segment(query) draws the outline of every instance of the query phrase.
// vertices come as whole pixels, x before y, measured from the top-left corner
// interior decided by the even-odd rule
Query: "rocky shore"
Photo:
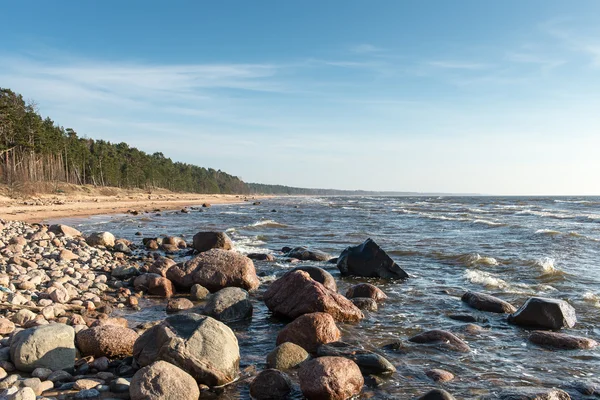
[[[387,295],[374,284],[357,282],[343,294],[338,293],[336,279],[321,267],[299,265],[263,288],[252,259],[270,263],[276,259],[273,255],[253,254],[245,256],[234,251],[230,238],[223,232],[198,232],[191,241],[171,236],[156,238],[116,238],[109,232],[80,232],[66,225],[46,225],[0,220],[0,399],[179,399],[218,398],[228,386],[246,387],[255,399],[283,399],[301,395],[309,399],[346,399],[358,396],[368,387],[376,386],[396,373],[397,367],[386,358],[384,351],[401,351],[408,346],[427,346],[457,354],[474,351],[459,333],[440,330],[423,331],[402,341],[390,343],[379,353],[343,342],[343,326],[360,321],[386,301]],[[465,292],[461,300],[476,310],[505,315],[509,323],[531,332],[528,340],[543,349],[588,350],[599,344],[592,339],[567,334],[577,321],[575,309],[563,300],[532,297],[518,308],[487,293]],[[370,238],[362,244],[345,249],[338,259],[317,250],[300,247],[282,249],[276,257],[336,264],[343,276],[410,280],[410,271],[404,271]],[[289,322],[279,333],[262,366],[240,370],[240,347],[231,325],[253,317],[253,301],[262,301],[275,317]],[[581,383],[561,388],[532,388],[528,391],[502,390],[488,395],[495,399],[570,399],[569,391],[599,396],[600,389]],[[161,298],[170,317],[130,327],[118,310],[139,310],[144,298]],[[424,372],[431,380],[431,390],[422,392],[421,399],[454,399],[442,386],[456,377],[444,368],[427,368]],[[467,314],[453,316],[466,322],[465,329],[482,330]]]

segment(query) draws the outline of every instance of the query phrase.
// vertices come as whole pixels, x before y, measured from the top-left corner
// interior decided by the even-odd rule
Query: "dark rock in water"
[[[358,297],[363,297],[370,298],[376,301],[382,301],[387,299],[387,295],[380,289],[373,285],[368,283],[360,283],[349,288],[346,293],[346,297],[350,299]]]
[[[275,261],[275,257],[271,254],[265,253],[252,253],[245,255],[249,258],[254,260],[263,261],[268,261],[270,262]]]
[[[317,349],[317,355],[320,357],[328,356],[343,357],[348,358],[355,362],[359,367],[363,375],[377,374],[384,375],[388,375],[394,373],[397,369],[386,358],[376,353],[355,347],[349,344],[342,342],[334,342],[332,343],[320,345]]]
[[[250,393],[253,398],[259,400],[269,400],[286,399],[288,395],[293,389],[293,385],[291,379],[286,374],[275,369],[267,369],[258,374],[254,379],[250,386]]]
[[[302,365],[299,372],[299,379],[302,392],[307,399],[320,399],[339,400],[352,398],[361,392],[364,384],[364,379],[357,365],[352,361],[346,358],[340,357],[323,357],[306,362]]]
[[[572,328],[577,322],[575,310],[571,305],[562,300],[537,297],[531,297],[513,314],[509,315],[508,322],[517,325],[529,328],[539,329],[558,330],[564,327]]]
[[[286,254],[292,250],[292,248],[288,246],[284,246],[281,250],[282,253]]]
[[[371,277],[377,277],[389,279],[408,279],[408,274],[403,270],[371,239],[368,239],[360,245],[348,247],[343,251],[338,259],[337,266],[343,275]]]
[[[234,287],[222,289],[211,296],[204,308],[204,313],[222,322],[231,322],[251,318],[253,313],[253,306],[249,299],[248,292],[240,288]]]
[[[451,319],[463,322],[472,323],[478,322],[481,323],[487,323],[490,321],[486,318],[485,318],[474,316],[470,314],[450,314],[447,316]]]
[[[193,247],[196,251],[200,252],[204,252],[214,248],[226,250],[230,250],[233,248],[233,244],[231,240],[226,233],[222,232],[199,232],[194,235],[193,240]]]
[[[295,247],[287,252],[286,257],[294,258],[305,261],[326,261],[331,260],[332,256],[324,252],[317,250],[311,250],[305,247]]]
[[[430,330],[414,336],[408,340],[413,343],[426,344],[430,343],[441,344],[449,349],[461,352],[469,352],[470,348],[465,342],[453,334],[447,331],[441,330]]]
[[[281,370],[291,369],[299,365],[311,357],[305,349],[298,345],[290,342],[283,342],[267,355],[267,365],[269,368],[273,368]]]
[[[326,262],[333,264],[337,264],[338,260],[338,257],[334,257],[336,258],[332,258]]]
[[[569,389],[575,390],[580,393],[587,396],[593,396],[600,397],[600,384],[584,381],[575,381],[562,385],[561,387]]]
[[[175,313],[184,310],[190,309],[194,307],[194,304],[189,300],[185,298],[175,298],[177,299],[172,299],[168,301],[166,309],[167,313]]]
[[[310,266],[301,266],[293,269],[288,273],[296,271],[303,271],[308,273],[312,279],[322,284],[327,288],[337,293],[337,285],[334,278],[330,273],[323,269],[318,267]]]
[[[287,325],[280,331],[277,337],[277,344],[279,345],[288,342],[296,344],[309,352],[316,352],[317,348],[322,344],[334,342],[340,339],[341,334],[335,323],[335,321],[331,315],[325,313],[317,312],[303,315]]]
[[[505,301],[490,295],[482,293],[476,292],[468,291],[462,296],[461,300],[466,303],[470,306],[478,310],[491,312],[496,313],[514,313],[517,309],[509,303]]]
[[[564,392],[563,390],[552,388],[553,389],[543,388],[520,388],[514,389],[505,390],[483,397],[482,400],[556,400],[570,400],[571,398],[568,393]]]
[[[426,375],[435,382],[448,382],[454,379],[455,375],[450,372],[445,370],[439,369],[432,369],[425,372]]]
[[[541,331],[534,331],[529,337],[529,341],[539,345],[552,347],[560,349],[574,350],[577,349],[591,349],[599,345],[595,340],[583,337],[569,335],[561,333]]]
[[[422,396],[418,398],[420,399],[418,400],[456,400],[454,396],[453,396],[448,392],[442,389],[433,389]]]
[[[355,322],[365,317],[360,310],[349,300],[343,296],[327,288],[320,283],[312,279],[308,273],[303,271],[295,271],[286,274],[271,284],[264,294],[263,299],[268,308],[275,313],[290,318],[296,318],[302,315],[317,312],[324,312],[330,314],[336,321]]]
[[[351,299],[350,299],[355,306],[362,310],[371,311],[373,312],[378,310],[378,306],[376,301],[371,298],[360,297],[356,297]]]

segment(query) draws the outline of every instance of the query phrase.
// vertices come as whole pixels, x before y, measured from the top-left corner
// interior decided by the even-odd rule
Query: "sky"
[[[35,101],[41,114],[87,137],[127,143],[149,153],[160,151],[174,160],[223,170],[251,182],[318,188],[525,195],[600,195],[600,1],[489,1],[404,0],[251,1],[51,1],[33,0],[25,2],[4,2],[0,8],[0,85]]]

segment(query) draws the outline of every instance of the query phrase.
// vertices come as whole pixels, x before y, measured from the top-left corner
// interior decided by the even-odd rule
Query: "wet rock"
[[[350,299],[355,298],[370,298],[378,302],[387,299],[387,295],[380,289],[373,285],[368,283],[360,283],[349,288],[346,293],[346,297]]]
[[[158,361],[139,370],[132,378],[129,391],[131,400],[197,400],[200,396],[200,392],[197,384],[193,377],[183,370],[176,366],[164,361]]]
[[[109,366],[109,359],[106,357],[98,357],[100,358],[96,358],[90,363],[90,367],[99,371],[104,371],[108,370]]]
[[[135,291],[142,291],[147,292],[149,287],[149,281],[153,278],[159,278],[162,276],[157,274],[151,273],[147,273],[138,276],[135,278],[133,283]]]
[[[237,338],[228,326],[212,318],[191,313],[175,315],[167,318],[162,322],[143,333],[134,345],[134,357],[139,365],[146,366],[156,361],[161,360],[169,362],[181,368],[194,377],[199,383],[211,386],[219,386],[233,381],[238,374],[240,356]]]
[[[190,309],[194,307],[194,304],[189,300],[185,298],[178,298],[174,299],[170,299],[167,305],[166,309],[167,313],[174,313],[185,310]]]
[[[147,290],[149,294],[163,297],[168,298],[172,297],[175,291],[174,286],[170,280],[161,276],[153,277],[148,280],[148,290]]]
[[[84,355],[89,355],[97,357],[119,358],[133,355],[133,345],[138,338],[138,334],[134,330],[120,326],[108,325],[104,325],[87,329],[79,332],[76,336],[77,346]]]
[[[456,400],[454,396],[453,396],[448,392],[442,389],[433,389],[422,396],[418,398],[420,399],[418,400]]]
[[[482,400],[490,400],[494,399],[505,400],[570,400],[571,398],[569,394],[560,389],[536,388],[531,388],[517,388],[504,390],[482,398]]]
[[[264,261],[272,262],[276,260],[274,256],[272,254],[266,253],[249,253],[251,254],[247,254],[247,257],[253,260]]]
[[[293,385],[291,379],[286,374],[275,369],[267,369],[258,374],[251,383],[250,388],[250,394],[254,399],[261,400],[271,400],[286,399],[293,389]]]
[[[562,300],[537,297],[531,297],[513,314],[509,315],[508,322],[517,325],[529,328],[556,330],[566,327],[571,328],[575,326],[577,320],[575,310],[571,305]]]
[[[439,330],[430,330],[417,335],[410,338],[409,341],[414,343],[425,344],[433,343],[434,344],[439,344],[451,350],[462,352],[469,352],[470,348],[464,341],[457,337],[453,334],[447,331]]]
[[[594,349],[599,343],[592,339],[555,332],[535,331],[529,336],[529,341],[535,344],[556,348],[569,350],[582,349]]]
[[[17,369],[21,371],[30,372],[38,368],[47,368],[53,370],[57,370],[73,368],[75,361],[76,352],[74,343],[75,335],[74,329],[68,325],[60,324],[52,324],[26,329],[14,334],[10,347],[10,356]]]
[[[317,312],[324,312],[333,316],[335,320],[351,322],[358,321],[364,317],[361,311],[350,301],[343,296],[328,289],[318,282],[310,278],[309,274],[302,271],[296,271],[285,275],[271,284],[264,294],[263,298],[265,303],[270,310],[276,314],[282,315],[291,318],[296,318],[302,315]]]
[[[210,294],[209,290],[199,284],[195,284],[191,287],[190,292],[190,297],[191,299],[196,301],[203,300]]]
[[[483,323],[487,323],[490,321],[486,318],[483,318],[479,317],[469,314],[450,314],[447,316],[451,319],[463,322],[472,323],[478,322]]]
[[[305,247],[295,247],[289,251],[286,255],[288,257],[293,258],[304,261],[327,261],[332,258],[332,256],[324,252],[317,250],[311,250]]]
[[[376,353],[356,347],[342,341],[320,345],[317,350],[317,356],[322,357],[328,356],[343,357],[350,359],[356,363],[360,369],[363,375],[388,375],[394,373],[396,369],[386,358]]]
[[[600,384],[588,381],[573,381],[560,386],[562,387],[575,390],[580,393],[587,396],[593,396],[600,397]]]
[[[184,249],[187,248],[187,244],[186,244],[185,240],[180,237],[170,236],[168,236],[163,239],[162,244],[163,245],[170,245],[175,246],[180,249]]]
[[[425,374],[431,379],[435,382],[439,382],[441,383],[448,382],[454,379],[455,375],[450,372],[445,370],[439,369],[431,369],[425,372]]]
[[[91,246],[98,247],[96,246],[113,247],[115,244],[115,239],[114,235],[109,232],[96,232],[91,234],[86,238],[86,242]]]
[[[82,235],[80,231],[71,227],[64,225],[59,224],[57,225],[52,225],[48,228],[49,232],[51,232],[58,235],[62,235],[66,237],[77,237]]]
[[[293,368],[310,358],[309,354],[305,349],[298,345],[290,342],[283,342],[267,355],[267,364],[268,368],[272,368],[280,370],[285,370]]]
[[[368,239],[360,245],[346,248],[338,258],[337,267],[343,275],[371,277],[376,277],[388,279],[408,279],[408,274],[403,270],[371,239]]]
[[[303,315],[287,325],[281,330],[277,337],[277,345],[287,342],[291,342],[300,346],[309,352],[316,352],[319,345],[337,341],[341,337],[341,333],[337,327],[332,316],[326,313],[312,313]]]
[[[234,287],[224,288],[210,296],[204,308],[204,314],[208,315],[222,322],[231,322],[246,319],[252,317],[253,309],[252,303],[250,302],[248,292],[240,288]]]
[[[301,266],[293,269],[288,273],[296,271],[303,271],[308,273],[312,279],[320,283],[327,288],[332,291],[337,292],[337,286],[336,282],[334,278],[330,273],[323,269],[318,267],[310,266]]]
[[[354,305],[358,308],[362,310],[370,311],[374,312],[378,310],[378,306],[376,301],[371,298],[357,297],[350,299]]]
[[[340,357],[323,357],[306,362],[300,367],[299,378],[302,393],[309,399],[345,400],[359,394],[362,390],[364,384],[364,380],[359,368],[354,362],[346,358]]]
[[[173,266],[167,272],[167,277],[178,286],[185,287],[191,287],[194,283],[202,285],[211,291],[216,291],[226,287],[240,287],[246,290],[251,290],[255,289],[259,286],[260,282],[257,276],[252,260],[240,254],[234,252],[218,249],[213,249],[204,252],[184,263]]]
[[[227,234],[223,232],[199,232],[193,236],[193,247],[196,251],[200,252],[204,252],[212,249],[216,249],[229,250],[233,249],[233,243]]]
[[[167,271],[177,263],[171,259],[164,257],[159,257],[149,268],[149,273],[157,274],[163,277],[167,277]]]
[[[462,296],[461,300],[466,303],[470,306],[478,310],[491,312],[496,313],[514,313],[517,309],[509,303],[505,301],[490,295],[482,293],[476,292],[468,291]]]

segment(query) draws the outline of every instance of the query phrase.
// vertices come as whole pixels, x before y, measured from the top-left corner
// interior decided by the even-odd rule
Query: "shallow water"
[[[390,296],[385,304],[358,324],[341,324],[343,340],[379,351],[395,365],[398,371],[380,387],[365,389],[364,398],[412,398],[435,386],[423,373],[429,368],[442,368],[453,372],[457,378],[443,386],[459,398],[474,398],[506,387],[535,386],[553,387],[574,380],[583,380],[600,383],[600,350],[570,351],[552,351],[527,343],[527,331],[507,324],[502,316],[470,309],[460,301],[460,295],[468,289],[494,294],[518,307],[531,295],[565,299],[577,309],[578,324],[567,332],[600,340],[600,198],[498,197],[321,197],[317,198],[284,198],[265,201],[259,206],[244,204],[216,206],[187,214],[166,211],[161,214],[102,216],[85,219],[61,220],[85,231],[106,230],[136,242],[142,241],[134,232],[141,231],[146,236],[179,235],[189,239],[199,230],[224,230],[231,236],[240,252],[277,252],[284,246],[308,246],[337,255],[347,246],[358,244],[370,236],[412,276],[405,282],[374,282]],[[243,368],[254,365],[260,370],[264,367],[265,356],[274,346],[277,333],[285,323],[272,317],[262,302],[254,299],[255,314],[250,324],[234,327],[240,342]],[[402,352],[380,351],[380,347],[396,339],[404,339],[427,329],[448,329],[463,337],[472,348],[471,354],[455,353],[421,345],[409,345]],[[448,319],[447,314],[466,312],[489,319],[483,325],[487,330],[477,335],[464,333],[464,323]],[[281,257],[276,263],[254,262],[261,279],[265,284],[295,266]],[[164,318],[163,305],[148,304],[149,308],[128,316],[133,322]],[[341,293],[360,279],[341,278],[334,264],[303,262],[325,268],[335,276]],[[241,384],[226,391],[224,398],[248,398],[247,387]],[[586,397],[570,391],[574,398]]]

